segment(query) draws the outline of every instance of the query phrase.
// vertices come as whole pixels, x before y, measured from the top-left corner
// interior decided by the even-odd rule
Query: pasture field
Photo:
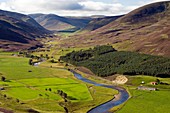
[[[127,84],[128,84],[128,88],[132,97],[125,103],[121,109],[116,112],[117,113],[169,113],[170,109],[170,105],[169,104],[170,98],[169,93],[170,95],[170,85],[164,85],[160,84],[156,85],[152,85],[149,83],[157,80],[155,79],[159,79],[161,82],[170,84],[170,79],[168,78],[159,78],[148,76],[144,76],[140,75],[142,76],[135,76],[129,77],[128,76],[129,80]],[[151,91],[137,90],[136,88],[140,85],[142,81],[145,81],[145,84],[142,84],[143,86],[152,87],[158,88],[158,91]]]
[[[10,109],[18,113],[27,112],[28,109],[33,109],[42,113],[63,113],[64,111],[63,106],[59,105],[62,104],[70,109],[69,110],[73,110],[78,113],[83,113],[87,111],[91,108],[96,106],[113,98],[113,95],[117,93],[116,91],[111,89],[107,89],[100,87],[93,86],[93,88],[89,87],[89,85],[82,82],[74,78],[73,74],[68,71],[63,69],[57,68],[59,64],[51,64],[48,60],[47,62],[43,62],[40,66],[36,67],[30,66],[28,63],[29,59],[27,58],[19,57],[10,55],[13,53],[6,53],[2,52],[4,53],[0,53],[0,76],[3,76],[7,79],[4,81],[0,81],[0,87],[6,89],[0,91],[0,107]],[[63,99],[58,93],[57,95],[57,90],[61,90],[65,92],[68,97],[69,103],[65,104]],[[53,68],[50,67],[50,64],[55,66]],[[75,106],[71,109],[70,108],[73,104]],[[82,107],[82,109],[79,108]]]
[[[7,97],[8,98],[19,99],[19,101],[26,103],[36,103],[35,107],[33,104],[33,107],[40,108],[38,107],[44,106],[47,104],[48,109],[45,110],[49,110],[53,108],[49,107],[48,106],[52,106],[57,110],[64,109],[56,103],[57,102],[63,101],[63,99],[57,94],[57,90],[63,90],[70,97],[70,101],[78,102],[79,101],[87,101],[92,100],[92,98],[90,94],[86,85],[74,80],[73,79],[73,74],[66,70],[60,69],[55,68],[55,69],[51,68],[41,67],[37,67],[29,66],[28,63],[29,58],[24,58],[12,56],[11,55],[10,53],[1,53],[0,56],[0,70],[1,76],[5,76],[6,80],[5,82],[1,81],[0,83],[0,87],[4,87],[6,89],[2,91],[1,90],[1,95],[6,95]],[[41,100],[42,98],[44,104],[37,103],[36,102],[36,100]],[[52,91],[47,90],[49,89],[50,87]],[[28,72],[30,70],[33,72]],[[73,98],[74,100],[71,99]],[[16,109],[18,108],[13,108]],[[54,103],[55,100],[55,104]]]
[[[67,77],[71,75],[73,75],[69,72],[61,69],[55,69],[40,67],[35,67],[28,65],[28,63],[29,59],[27,58],[17,57],[6,55],[0,55],[0,73],[4,75],[6,78],[11,80],[12,79],[18,79],[33,78],[54,77]],[[32,72],[29,72],[30,71]]]
[[[58,42],[61,40],[55,39],[45,39],[41,42],[43,42],[44,46],[43,48],[36,49],[38,50],[32,54],[40,56],[41,54],[44,55],[48,54],[50,56],[54,56],[52,57],[57,60],[61,57],[59,56],[63,56],[70,52],[75,51],[85,50],[91,48],[89,47],[68,47],[68,46],[61,48],[58,44],[62,42]]]
[[[93,100],[89,101],[83,101],[85,102],[81,101],[76,103],[71,103],[66,107],[70,110],[69,111],[76,113],[87,113],[88,110],[93,108],[103,103],[104,103],[109,100],[113,99],[114,95],[118,93],[116,90],[106,88],[92,85],[87,84],[89,85],[87,85],[92,96]],[[81,108],[82,109],[77,109],[77,108]]]
[[[131,94],[132,94],[132,98],[127,101],[127,102],[122,109],[116,112],[117,113],[169,113],[170,109],[169,100],[170,102],[170,95],[169,97],[170,91],[146,91],[134,90],[130,90]]]
[[[6,94],[7,96],[14,97],[23,101],[40,98],[46,98],[54,100],[58,100],[56,101],[63,99],[57,94],[57,90],[62,90],[68,94],[71,98],[74,98],[74,100],[73,101],[92,100],[92,98],[87,89],[86,85],[82,84],[79,83],[71,79],[67,78],[42,78],[38,79],[21,79],[16,81],[4,82],[0,82],[1,85],[0,86],[3,86],[5,89],[6,90],[2,92],[2,94]],[[49,91],[49,88],[51,88],[51,91]],[[71,102],[72,100],[70,98],[70,100]]]
[[[170,82],[170,78],[162,78],[149,76],[139,75],[137,76],[129,76],[128,78],[128,82],[125,84],[129,85],[130,89],[132,87],[130,86],[135,87],[140,86],[142,81],[143,81],[146,83],[142,84],[143,86],[152,87],[158,88],[160,90],[166,90],[170,89]],[[169,84],[169,85],[160,84],[156,85],[151,85],[151,82],[155,82],[158,78],[160,81],[160,82]]]

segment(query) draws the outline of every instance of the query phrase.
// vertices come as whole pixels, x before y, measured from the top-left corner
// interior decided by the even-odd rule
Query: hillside
[[[45,28],[49,30],[56,31],[75,31],[85,27],[89,22],[92,19],[90,18],[85,18],[81,17],[83,18],[79,17],[81,18],[76,17],[78,18],[74,17],[63,17],[53,14],[31,14],[30,16],[33,18],[41,25]]]
[[[103,44],[113,44],[117,49],[122,50],[135,51],[144,53],[157,55],[170,56],[170,22],[169,24],[170,16],[170,2],[168,1],[166,2],[160,2],[147,5],[139,8],[114,21],[103,27],[93,31],[90,33],[81,35],[73,36],[69,41],[68,39],[63,41],[62,46],[71,47],[75,45],[79,47],[83,45],[84,46],[91,46]]]
[[[92,31],[104,26],[117,19],[123,16],[124,15],[120,16],[112,16],[106,17],[96,18],[92,19],[86,27],[81,30],[82,31]]]
[[[29,16],[17,13],[0,10],[0,29],[1,33],[0,38],[0,48],[11,49],[17,49],[17,45],[19,49],[20,48],[24,48],[24,43],[26,48],[29,47],[27,46],[31,47],[31,45],[36,45],[37,43],[35,40],[35,38],[44,36],[51,33],[51,32],[45,29],[41,26],[34,20],[30,17]]]

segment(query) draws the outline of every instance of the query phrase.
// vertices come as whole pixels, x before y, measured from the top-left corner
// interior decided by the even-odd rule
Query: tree
[[[18,99],[16,99],[16,102],[19,103],[21,101]]]
[[[64,106],[65,113],[68,113],[68,109],[65,107]]]
[[[46,58],[49,59],[49,55],[47,54],[46,53]]]
[[[158,79],[156,79],[157,84],[160,84],[160,80]]]
[[[65,66],[69,66],[66,62]]]
[[[46,54],[46,59],[48,56],[48,54]]]
[[[62,95],[64,99],[67,98],[67,94],[66,93],[62,93],[64,94]]]
[[[49,87],[49,91],[52,91],[51,87],[50,89]]]
[[[63,91],[61,89],[60,94],[61,97],[63,95]]]
[[[58,59],[58,63],[59,62],[62,60]]]
[[[7,96],[5,93],[4,95],[5,99]]]
[[[41,59],[43,56],[43,54],[40,54]]]
[[[52,58],[51,63],[58,63],[53,59]]]
[[[57,90],[57,93],[60,94],[60,91],[62,90]]]
[[[31,59],[29,59],[29,65],[32,65],[33,64],[33,60]]]
[[[5,81],[6,79],[3,75],[1,78],[2,81]]]

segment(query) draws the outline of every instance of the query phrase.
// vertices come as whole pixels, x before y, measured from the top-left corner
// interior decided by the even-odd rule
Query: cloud
[[[151,0],[151,2],[155,2],[166,1],[170,1],[168,0]]]
[[[95,11],[107,11],[113,8],[114,7],[116,8],[114,9],[118,9],[123,6],[119,3],[113,4],[109,4],[101,2],[87,1],[79,3],[83,6],[84,10]]]
[[[79,3],[83,6],[82,11],[85,12],[90,12],[88,13],[92,12],[97,15],[103,15],[101,14],[110,15],[118,15],[126,13],[130,10],[133,10],[129,8],[131,7],[125,7],[120,3],[116,2],[112,3],[109,3],[97,2],[91,1],[90,0],[88,1],[81,2]]]
[[[142,2],[139,4],[130,6],[126,6],[119,2],[119,0],[113,0],[113,2],[99,2],[91,0],[8,0],[5,2],[0,2],[0,9],[12,11],[14,11],[27,14],[34,13],[54,13],[59,15],[76,16],[80,16],[99,15],[118,15],[127,13],[136,8],[144,4],[146,4],[146,2]],[[147,0],[150,2],[161,1],[159,0]],[[144,1],[146,0],[142,0],[140,1]]]
[[[144,5],[157,2],[166,1],[170,1],[168,0],[146,0],[148,1],[144,0],[140,0],[139,3],[139,4]]]
[[[54,13],[60,15],[67,15],[80,16],[99,15],[117,15],[126,13],[130,10],[133,10],[127,7],[126,9],[121,3],[120,3],[113,1],[112,3],[96,2],[92,0],[37,0],[39,1],[32,0],[9,0],[6,2],[1,2],[0,5],[0,9],[19,12],[28,14],[29,13]]]
[[[29,12],[44,11],[60,10],[72,10],[81,9],[82,7],[78,2],[83,0],[68,0],[70,1],[66,0],[37,0],[39,1],[31,0],[10,0],[6,2],[1,3],[3,4],[7,4],[6,5],[8,9],[12,7],[14,11],[15,10],[22,12]]]

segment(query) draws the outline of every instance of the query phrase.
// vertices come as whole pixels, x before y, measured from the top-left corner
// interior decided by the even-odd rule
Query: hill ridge
[[[0,10],[0,29],[1,33],[0,38],[0,44],[1,44],[0,48],[4,48],[8,50],[18,49],[30,47],[33,45],[39,44],[36,42],[35,38],[43,37],[52,33],[52,32],[47,30],[40,25],[33,19],[30,16],[14,12]]]
[[[157,55],[170,56],[170,22],[169,24],[170,16],[170,1],[167,1],[163,2],[159,2],[150,4],[139,8],[129,13],[106,25],[87,34],[86,33],[75,36],[70,37],[70,39],[64,40],[63,41],[64,44],[61,46],[66,46],[73,47],[76,45],[77,47],[86,46],[92,46],[106,44],[112,44],[117,48],[115,49],[130,51],[142,52],[143,53]],[[154,11],[157,10],[158,8],[158,11]],[[138,15],[136,16],[133,15]]]

